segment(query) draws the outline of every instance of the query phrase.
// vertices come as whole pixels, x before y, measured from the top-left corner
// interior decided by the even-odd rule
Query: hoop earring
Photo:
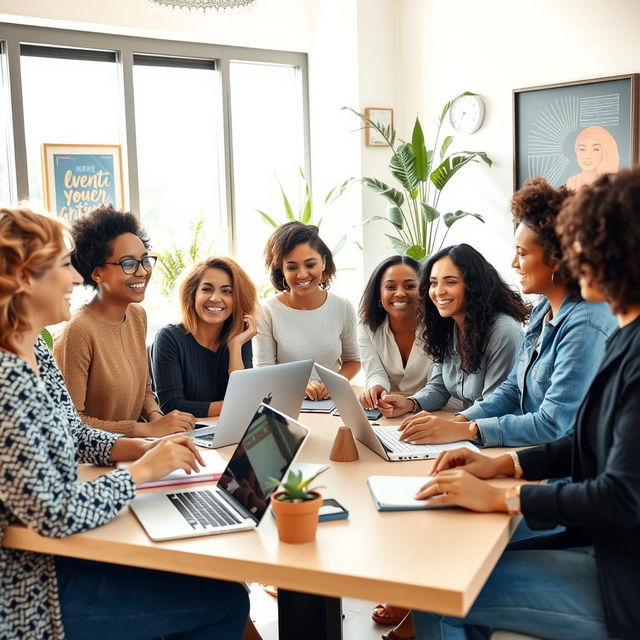
[[[557,271],[553,271],[551,277],[552,282],[555,286],[557,284],[555,278]]]
[[[283,289],[284,291],[288,291],[288,288],[285,277],[283,275],[282,279],[282,283]]]

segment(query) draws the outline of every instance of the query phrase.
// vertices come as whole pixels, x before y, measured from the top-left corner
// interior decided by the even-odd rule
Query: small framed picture
[[[514,188],[519,189],[527,178],[541,176],[555,187],[566,184],[573,191],[592,182],[602,173],[614,173],[620,169],[633,166],[638,160],[639,74],[630,74],[514,90]]]
[[[43,143],[42,148],[43,184],[45,206],[49,212],[53,213],[70,224],[98,206],[111,204],[120,211],[124,206],[124,195],[121,150],[121,145],[83,144],[61,144]]]
[[[384,127],[389,127],[393,126],[393,108],[377,108],[369,107],[365,109],[365,115],[374,122]],[[369,126],[365,130],[365,142],[366,146],[386,146],[387,143],[377,130]]]

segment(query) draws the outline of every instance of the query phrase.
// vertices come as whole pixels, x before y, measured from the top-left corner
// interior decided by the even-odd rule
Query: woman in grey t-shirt
[[[492,392],[506,378],[512,367],[522,340],[522,323],[526,321],[530,310],[518,293],[510,289],[497,272],[478,251],[465,243],[443,249],[428,260],[421,275],[418,312],[424,326],[422,336],[425,352],[436,361],[429,382],[410,398],[391,393],[382,398],[380,409],[386,417],[400,416],[412,411],[420,412],[401,423],[406,426],[427,416],[427,412],[441,410],[451,398],[459,400],[465,408]],[[464,426],[468,431],[468,425],[453,425],[459,432],[447,434],[438,432],[438,442],[469,439],[469,434],[461,432]]]

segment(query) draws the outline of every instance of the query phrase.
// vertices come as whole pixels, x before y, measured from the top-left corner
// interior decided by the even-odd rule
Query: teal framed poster
[[[59,144],[45,143],[42,147],[44,200],[46,209],[70,224],[98,206],[111,204],[114,208],[121,210],[124,204],[121,151],[120,145]]]

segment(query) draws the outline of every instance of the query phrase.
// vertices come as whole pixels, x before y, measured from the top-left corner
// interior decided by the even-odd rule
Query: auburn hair
[[[243,316],[247,314],[255,314],[258,304],[255,285],[243,269],[232,258],[220,256],[213,256],[195,264],[186,275],[181,283],[179,293],[183,326],[188,333],[195,334],[198,324],[198,317],[195,307],[196,292],[204,274],[209,269],[220,269],[229,275],[232,285],[233,312],[225,322],[220,338],[220,343],[224,344],[232,337],[242,332],[244,327]]]
[[[26,208],[0,208],[0,348],[15,353],[15,341],[17,336],[32,328],[25,310],[22,277],[41,278],[49,268],[53,267],[57,259],[66,246],[64,237],[66,225],[57,219],[36,213]]]

